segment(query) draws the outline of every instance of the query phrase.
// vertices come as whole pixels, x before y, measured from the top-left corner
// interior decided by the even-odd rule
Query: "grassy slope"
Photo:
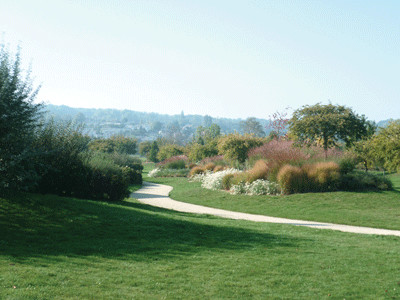
[[[288,218],[334,223],[350,225],[400,230],[400,173],[390,176],[395,186],[395,191],[375,192],[350,192],[316,193],[298,194],[286,196],[258,196],[232,195],[223,191],[213,191],[201,188],[200,183],[190,183],[186,178],[147,178],[145,172],[145,180],[170,185],[174,187],[170,195],[173,199],[184,202],[242,212]],[[148,165],[145,169],[146,173],[152,166]]]
[[[155,208],[138,203],[133,199],[113,204],[64,198],[48,195],[19,194],[0,198],[0,299],[7,299],[347,299],[389,299],[400,297],[400,263],[399,246],[400,238],[351,234],[292,226],[220,219],[220,218],[186,214]]]

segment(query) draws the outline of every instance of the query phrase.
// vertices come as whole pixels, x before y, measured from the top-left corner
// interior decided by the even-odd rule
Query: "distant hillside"
[[[378,127],[386,127],[388,124],[390,120],[394,120],[392,119],[386,119],[388,120],[384,120],[380,121],[377,123]]]
[[[114,134],[121,134],[125,136],[133,136],[141,140],[152,140],[157,138],[160,134],[164,136],[164,132],[174,128],[179,134],[183,135],[186,142],[190,140],[192,135],[198,126],[208,127],[212,124],[219,125],[223,134],[228,134],[236,131],[241,133],[240,123],[245,120],[241,119],[219,118],[213,118],[209,116],[195,115],[185,115],[183,111],[178,115],[171,115],[133,111],[134,110],[72,108],[64,105],[59,105],[48,104],[43,108],[47,112],[47,116],[62,120],[72,120],[80,123],[84,123],[88,133],[93,137],[107,137]],[[266,119],[256,119],[265,129],[266,135],[271,131],[266,128],[270,121]]]

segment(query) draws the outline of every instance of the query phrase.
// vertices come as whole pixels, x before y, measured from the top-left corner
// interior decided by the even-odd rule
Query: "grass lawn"
[[[389,175],[395,187],[395,191],[375,192],[349,192],[315,193],[297,194],[285,196],[260,196],[232,195],[223,191],[214,191],[202,188],[200,183],[193,183],[184,178],[148,178],[147,173],[153,166],[148,164],[144,171],[144,179],[150,181],[173,186],[173,190],[170,194],[171,198],[179,201],[235,211],[279,217],[360,226],[400,230],[400,174]]]
[[[54,196],[20,193],[0,197],[0,299],[229,299],[400,299],[400,237],[363,235],[285,225],[223,219],[215,217],[174,212],[141,204],[132,199],[116,203],[95,202]]]

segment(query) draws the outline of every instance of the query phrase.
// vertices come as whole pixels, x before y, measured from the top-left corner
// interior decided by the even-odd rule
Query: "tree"
[[[210,126],[206,128],[202,126],[198,126],[195,133],[193,137],[193,142],[203,145],[207,143],[211,140],[217,138],[221,135],[221,130],[219,125],[215,124],[211,124]]]
[[[250,117],[245,120],[240,122],[240,127],[244,134],[253,134],[257,137],[264,137],[265,135],[265,133],[263,127],[260,122],[257,121],[256,118],[252,117]]]
[[[329,105],[322,105],[319,103],[312,106],[306,105],[294,111],[292,118],[288,121],[289,127],[289,134],[299,142],[305,143],[309,145],[314,144],[320,144],[324,149],[326,154],[329,147],[337,146],[339,141],[343,141],[347,147],[351,146],[354,142],[364,137],[368,134],[368,122],[364,116],[359,116],[350,109],[344,106],[328,104]]]
[[[18,178],[24,178],[23,172],[31,172],[23,166],[29,165],[29,158],[31,153],[27,150],[32,139],[32,135],[35,129],[39,125],[38,121],[42,115],[40,111],[44,104],[37,104],[33,103],[41,86],[34,88],[32,79],[30,77],[30,68],[26,73],[26,77],[23,78],[20,66],[20,61],[19,48],[14,60],[11,57],[4,44],[0,44],[0,186],[5,186],[18,185]]]
[[[151,146],[152,143],[149,141],[145,141],[139,144],[139,153],[140,155],[145,156],[147,157],[150,150]]]
[[[148,154],[148,159],[149,161],[157,163],[158,161],[157,155],[159,151],[159,149],[157,141],[153,141],[151,145],[150,150]]]
[[[226,135],[219,139],[218,144],[218,149],[220,154],[224,155],[224,159],[231,162],[233,165],[236,161],[240,163],[244,163],[247,158],[248,151],[253,148],[261,146],[265,143],[265,139],[259,138],[252,135],[240,135],[236,133],[232,134]]]
[[[166,159],[170,158],[174,156],[181,155],[184,153],[184,147],[176,145],[177,144],[167,144],[160,147],[157,155],[157,159],[160,161],[164,161]]]
[[[205,115],[203,118],[203,126],[206,127],[210,127],[212,123],[212,117],[208,115]]]
[[[380,130],[371,140],[370,147],[370,151],[375,160],[376,161],[381,163],[384,169],[391,171],[400,171],[400,119],[395,121],[391,120],[388,125]]]
[[[290,120],[286,117],[287,115],[287,111],[292,108],[288,106],[285,110],[285,111],[281,112],[277,111],[270,116],[269,117],[270,120],[269,125],[265,126],[268,128],[272,130],[269,135],[270,139],[275,139],[273,138],[279,139],[282,134],[282,133],[286,131],[288,122]]]

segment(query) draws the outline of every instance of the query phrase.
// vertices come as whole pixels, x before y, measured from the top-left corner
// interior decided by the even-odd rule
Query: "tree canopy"
[[[40,111],[43,105],[33,103],[40,88],[40,86],[34,89],[32,80],[30,77],[30,70],[27,71],[24,78],[20,66],[19,50],[13,59],[4,45],[0,44],[0,185],[8,186],[17,178],[21,178],[24,171],[23,161],[29,162],[28,156],[31,154],[26,151],[31,140],[33,132],[38,125],[38,121],[41,116]]]
[[[253,117],[250,117],[245,120],[240,122],[240,127],[244,134],[253,134],[257,137],[265,137],[265,132],[262,125],[261,124],[257,119]]]
[[[296,140],[308,144],[321,144],[325,151],[330,147],[337,146],[339,141],[343,141],[348,147],[356,141],[370,134],[371,128],[373,124],[363,116],[359,116],[350,108],[344,106],[331,104],[325,105],[319,103],[311,106],[306,105],[294,111],[292,118],[288,121],[289,127],[289,134]]]

